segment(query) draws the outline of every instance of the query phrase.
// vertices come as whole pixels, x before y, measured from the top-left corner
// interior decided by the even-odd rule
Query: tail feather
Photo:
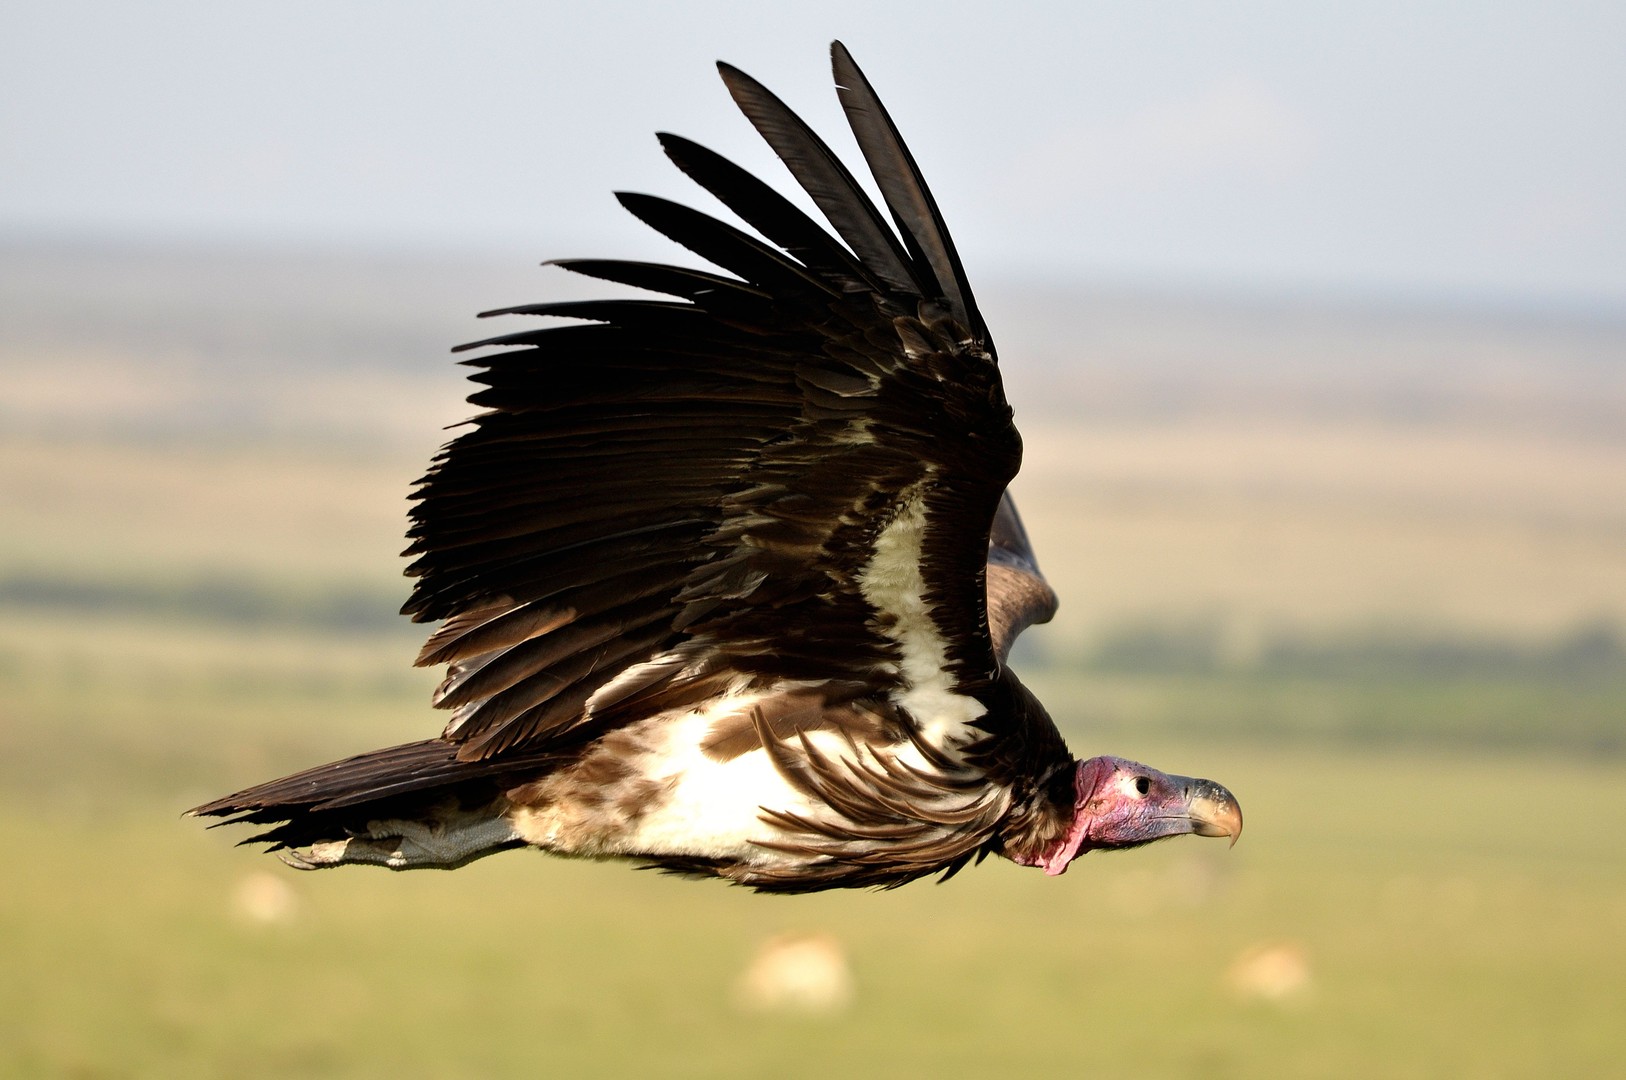
[[[367,752],[269,781],[195,807],[187,813],[194,816],[211,816],[296,808],[309,812],[334,809],[437,786],[456,779],[456,747],[441,740],[427,740]]]
[[[369,822],[380,819],[421,820],[448,812],[466,813],[501,802],[505,788],[533,778],[552,763],[550,757],[534,755],[496,761],[460,761],[455,745],[436,739],[384,748],[308,769],[213,800],[187,811],[188,816],[225,818],[216,824],[258,824],[275,826],[241,842],[266,842],[272,851],[338,840],[367,832]]]

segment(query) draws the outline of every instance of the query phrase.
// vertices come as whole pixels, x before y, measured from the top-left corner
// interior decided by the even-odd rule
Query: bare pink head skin
[[[1048,876],[1060,875],[1076,857],[1092,850],[1134,847],[1176,835],[1229,836],[1233,846],[1242,831],[1242,814],[1234,796],[1222,786],[1210,780],[1167,774],[1127,759],[1104,756],[1077,761],[1074,780],[1075,814],[1067,835],[1036,858],[1022,861],[1042,867]]]

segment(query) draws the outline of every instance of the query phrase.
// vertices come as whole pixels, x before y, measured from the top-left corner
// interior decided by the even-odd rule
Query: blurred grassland
[[[421,310],[462,311],[508,298],[492,289],[466,305],[402,285],[358,304],[357,321],[409,310],[418,321],[376,340],[343,320],[322,280],[250,319],[192,270],[182,284],[208,311],[113,296],[88,329],[54,330],[46,271],[0,327],[10,385],[0,420],[0,835],[11,869],[0,891],[0,1074],[21,1076],[1072,1075],[1130,1061],[1137,1076],[1607,1076],[1626,1058],[1626,848],[1618,824],[1626,789],[1626,453],[1624,333],[1560,327],[1488,335],[1428,322],[1340,335],[1332,347],[1391,358],[1364,381],[1294,361],[1325,338],[1318,323],[1095,306],[1091,357],[1040,380],[1001,338],[1029,451],[1016,492],[1062,614],[1024,639],[1019,663],[1081,753],[1112,752],[1223,781],[1241,796],[1249,827],[1235,850],[1193,839],[1081,862],[1058,882],[1002,863],[894,893],[778,898],[518,852],[447,874],[297,873],[176,815],[204,798],[313,763],[437,730],[426,696],[437,675],[409,667],[422,633],[394,614],[405,594],[399,552],[409,485],[464,408],[456,372],[437,358],[407,371],[368,358],[474,336],[423,328]],[[732,1003],[736,978],[761,940],[790,929],[835,934],[854,964],[855,1006],[830,1017],[743,1013]],[[1256,363],[1191,369],[1117,341],[1199,356],[1220,323],[1233,336],[1256,326]],[[1259,947],[1303,955],[1304,979],[1277,998],[1237,983],[1236,968]],[[281,915],[254,917],[239,896],[267,873],[287,895]],[[1435,380],[1395,398],[1385,386],[1432,362]]]
[[[1143,1076],[1607,1076],[1621,1058],[1619,969],[1626,960],[1626,861],[1615,820],[1597,812],[1599,795],[1626,782],[1621,765],[1422,753],[1245,752],[1185,742],[1131,748],[1179,767],[1196,762],[1248,794],[1249,832],[1235,850],[1187,840],[1123,856],[1090,856],[1054,882],[1000,862],[973,869],[946,886],[783,900],[603,866],[511,854],[449,874],[393,875],[383,871],[292,877],[297,912],[279,924],[253,924],[232,910],[233,890],[266,861],[172,816],[173,806],[141,797],[109,812],[3,813],[0,836],[14,865],[28,866],[0,896],[8,976],[0,992],[0,1039],[9,1075],[141,1076],[898,1075],[1074,1075],[1102,1060],[1133,1060]],[[858,999],[850,1013],[823,1017],[739,1014],[730,1004],[735,979],[757,941],[788,928],[835,932],[851,951]],[[1292,942],[1311,958],[1313,981],[1283,1002],[1240,998],[1225,982],[1238,954],[1258,942]],[[1508,813],[1509,793],[1538,792],[1541,814]]]

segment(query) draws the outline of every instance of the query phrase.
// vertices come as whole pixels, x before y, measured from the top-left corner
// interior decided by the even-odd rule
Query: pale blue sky
[[[476,3],[148,0],[137,3],[0,0],[0,234],[389,247],[498,247],[528,258],[589,254],[671,256],[609,198],[620,187],[706,202],[660,156],[651,132],[668,128],[696,138],[782,181],[709,67],[725,57],[766,82],[847,152],[827,69],[827,41],[843,37],[883,95],[933,183],[974,275],[1093,278],[1137,284],[1482,297],[1626,306],[1626,4],[1537,2],[1269,3]]]

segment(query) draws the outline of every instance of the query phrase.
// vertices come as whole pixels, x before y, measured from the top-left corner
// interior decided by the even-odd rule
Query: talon
[[[289,849],[275,852],[278,859],[288,866],[297,870],[308,871],[324,868],[319,864],[313,862],[302,852],[296,849]]]
[[[278,857],[286,864],[299,870],[316,870],[339,865],[346,861],[347,850],[351,844],[351,840],[318,842],[305,849],[293,849],[277,852]]]

